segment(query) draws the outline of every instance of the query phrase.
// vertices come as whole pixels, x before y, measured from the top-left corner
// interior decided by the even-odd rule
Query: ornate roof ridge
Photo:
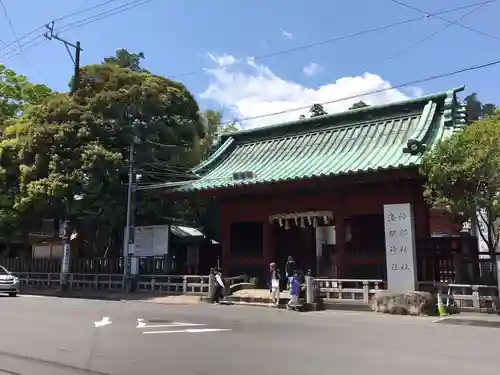
[[[354,122],[357,120],[348,120],[360,116],[366,117],[370,112],[376,113],[380,113],[380,118],[386,117],[382,113],[396,110],[405,111],[405,109],[421,107],[421,111],[429,101],[437,102],[455,111],[457,101],[456,96],[457,93],[464,90],[466,86],[461,86],[450,90],[422,96],[401,101],[380,105],[372,106],[330,114],[322,116],[318,116],[306,119],[298,120],[241,131],[233,132],[220,136],[218,142],[218,146],[222,145],[230,136],[236,140],[248,138],[273,138],[282,132],[281,136],[285,136],[288,132],[293,133],[299,129],[303,132],[319,130],[322,126],[335,120],[346,120],[345,122]],[[455,118],[454,113],[451,118],[453,123]],[[396,117],[396,112],[391,115]],[[339,126],[344,124],[339,122]],[[450,97],[453,98],[450,103]]]

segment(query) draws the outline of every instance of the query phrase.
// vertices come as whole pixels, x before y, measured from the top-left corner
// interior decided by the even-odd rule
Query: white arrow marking
[[[112,323],[109,318],[110,317],[103,317],[101,321],[95,322],[94,323],[96,328],[99,327],[101,327]]]
[[[143,334],[158,334],[179,333],[199,333],[216,332],[231,331],[231,329],[187,329],[183,330],[175,330],[161,331],[157,331],[143,332]]]
[[[142,319],[137,319],[137,324],[136,328],[160,328],[175,327],[196,326],[203,326],[206,324],[186,323],[176,322],[168,324],[148,325],[146,321]]]
[[[155,325],[146,325],[139,327],[139,326],[136,328],[158,328],[177,327],[196,326],[203,326],[206,324],[198,324],[180,323],[172,323],[174,324]]]

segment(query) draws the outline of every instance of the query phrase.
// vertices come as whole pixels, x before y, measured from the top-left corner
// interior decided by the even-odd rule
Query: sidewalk
[[[500,315],[495,314],[475,313],[463,312],[461,313],[455,314],[435,319],[433,323],[441,324],[454,325],[461,325],[478,327],[491,328],[500,328]]]
[[[228,297],[228,300],[236,304],[269,307],[273,306],[270,293],[268,289],[246,289],[234,292],[231,296]],[[327,310],[363,311],[371,311],[370,306],[360,301],[352,301],[348,300],[344,301],[325,300],[320,308]],[[284,305],[289,301],[290,296],[288,291],[282,291],[280,294],[280,305]],[[310,310],[306,308],[305,310]]]
[[[58,288],[42,289],[30,288],[25,288],[21,290],[21,295],[32,295],[59,298],[72,298],[89,299],[115,301],[136,301],[166,304],[197,304],[201,302],[201,296],[193,295],[175,295],[163,293],[139,292],[128,293],[119,291],[114,292],[100,291],[68,291],[65,293],[61,292]]]

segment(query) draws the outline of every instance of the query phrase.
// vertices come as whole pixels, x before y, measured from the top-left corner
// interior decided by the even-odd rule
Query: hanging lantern
[[[323,220],[325,225],[328,224],[328,217],[327,216],[323,216]]]
[[[313,224],[312,224],[315,229],[318,225],[317,218],[318,217],[314,217],[313,220]]]
[[[280,219],[278,221],[280,227],[283,227],[283,221],[284,220]]]
[[[285,229],[288,230],[290,229],[289,221],[285,219]]]
[[[311,216],[307,216],[307,220],[310,226],[311,224],[312,226],[312,217]]]

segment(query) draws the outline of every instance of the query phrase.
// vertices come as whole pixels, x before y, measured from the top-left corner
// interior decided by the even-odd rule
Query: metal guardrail
[[[439,292],[447,299],[454,302],[457,307],[461,309],[471,308],[476,309],[499,309],[500,307],[497,295],[497,286],[487,285],[457,284],[452,284],[436,282],[418,282],[418,290],[434,293]],[[369,304],[372,297],[379,290],[384,290],[385,286],[385,280],[343,279],[330,279],[316,278],[313,285],[318,289],[321,296],[327,300],[340,301],[346,302],[353,301],[361,302],[365,304]]]
[[[212,282],[212,276],[206,275],[138,275],[138,281],[137,285],[138,291],[147,292],[161,292],[181,294],[185,294],[206,295],[210,293],[210,286]],[[94,291],[124,291],[126,287],[126,278],[121,274],[78,274],[74,273],[69,275],[68,283],[71,290]],[[28,287],[41,288],[50,288],[59,285],[60,273],[33,273],[17,272],[13,274],[19,277],[21,285]],[[246,274],[240,276],[225,278],[229,285],[245,281],[247,278]]]

